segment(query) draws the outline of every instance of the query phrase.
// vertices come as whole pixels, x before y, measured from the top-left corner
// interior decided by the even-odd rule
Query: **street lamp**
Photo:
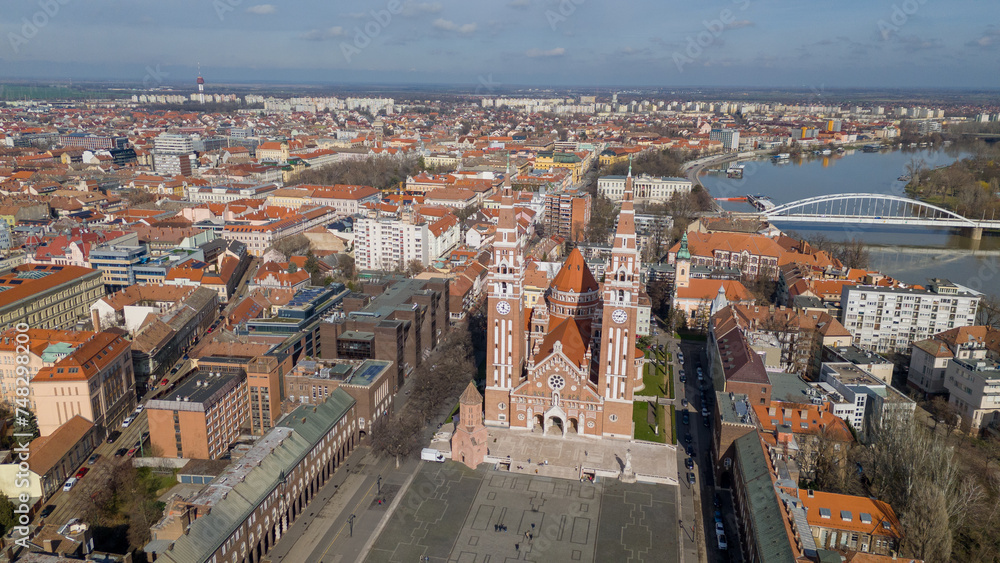
[[[377,479],[378,495],[379,494],[380,496],[381,483],[382,477],[380,474]]]
[[[350,537],[353,537],[353,524],[356,517],[353,513],[348,517],[348,522],[350,526]]]

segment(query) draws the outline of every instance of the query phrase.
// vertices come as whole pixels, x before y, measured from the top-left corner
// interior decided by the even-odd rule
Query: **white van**
[[[445,461],[445,457],[440,451],[430,448],[423,448],[421,452],[421,460],[426,461],[443,462]]]

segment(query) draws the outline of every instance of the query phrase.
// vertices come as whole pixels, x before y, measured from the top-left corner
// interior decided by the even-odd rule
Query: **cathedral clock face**
[[[506,301],[501,301],[497,303],[496,308],[497,312],[502,315],[506,315],[510,312],[511,308],[510,304]]]
[[[620,324],[624,323],[628,318],[627,312],[622,309],[617,309],[612,312],[611,318],[614,322]]]

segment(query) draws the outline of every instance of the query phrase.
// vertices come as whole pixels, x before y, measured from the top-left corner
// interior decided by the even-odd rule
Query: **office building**
[[[292,371],[284,376],[285,388],[285,396],[291,404],[318,404],[325,400],[336,388],[344,389],[356,402],[359,435],[362,439],[371,433],[372,425],[382,416],[393,413],[393,399],[398,388],[391,362],[379,360],[349,361],[345,360],[330,361],[318,360],[305,360],[299,362]]]
[[[89,307],[105,294],[101,271],[81,267],[37,264],[25,264],[16,267],[11,271],[0,276],[0,328],[10,328],[22,322],[33,328],[51,329],[72,328],[79,322],[89,320]]]
[[[97,426],[107,430],[116,428],[136,407],[135,379],[131,356],[131,343],[117,334],[106,332],[90,333],[85,341],[64,343],[65,357],[49,366],[41,367],[30,381],[30,398],[42,437],[51,434],[74,416],[80,415]]]
[[[942,279],[930,279],[926,289],[884,287],[880,286],[843,286],[841,298],[841,323],[850,331],[857,346],[881,352],[899,352],[909,350],[912,342],[924,340],[935,334],[957,327],[974,326],[980,297],[966,288]]]
[[[189,377],[182,385],[160,398],[147,401],[146,410],[148,419],[151,447],[158,457],[198,459],[218,459],[227,453],[229,445],[239,436],[240,428],[248,418],[246,371],[237,363],[231,366],[214,365],[209,369],[200,368],[198,373]]]
[[[88,150],[97,150],[122,149],[128,146],[128,138],[123,136],[99,135],[81,132],[75,132],[59,136],[59,142],[62,147],[69,148],[78,148]]]

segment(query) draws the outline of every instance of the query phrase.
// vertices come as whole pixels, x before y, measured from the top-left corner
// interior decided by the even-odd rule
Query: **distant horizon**
[[[172,0],[168,2],[39,0],[10,4],[0,25],[0,76],[40,80],[125,80],[135,83],[193,82],[199,64],[208,83],[455,85],[494,91],[508,84],[544,88],[672,88],[710,87],[838,89],[914,89],[948,87],[991,91],[1000,89],[1000,28],[1000,5],[972,0],[907,0],[888,4],[847,0],[838,4],[779,3],[768,0],[716,0],[694,3],[636,0],[626,3],[605,3],[588,0],[509,0],[486,4],[441,1],[387,0],[362,6],[338,0],[290,0],[280,5],[241,0]]]

